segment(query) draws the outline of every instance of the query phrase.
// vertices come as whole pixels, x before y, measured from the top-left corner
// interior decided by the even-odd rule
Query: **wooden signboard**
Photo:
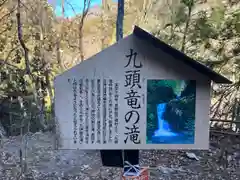
[[[230,81],[201,64],[196,62],[180,52],[165,44],[148,33],[135,26],[134,32],[117,43],[72,68],[55,78],[55,109],[57,126],[61,149],[208,149],[209,143],[209,118],[210,96],[210,84],[212,80],[218,83],[230,83]]]

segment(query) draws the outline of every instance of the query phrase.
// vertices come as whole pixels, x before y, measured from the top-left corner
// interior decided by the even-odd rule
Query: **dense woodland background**
[[[0,0],[0,117],[0,134],[15,135],[30,131],[35,132],[39,130],[51,130],[54,124],[53,101],[54,97],[53,80],[56,75],[70,68],[114,43],[116,39],[116,28],[117,4],[109,0],[102,0],[102,6],[90,7],[91,0],[84,0],[85,5],[82,13],[73,18],[64,18],[64,4],[62,8],[62,17],[56,17],[53,7],[48,4],[47,0],[33,0],[29,1],[23,0]],[[236,105],[240,96],[239,88],[240,84],[240,0],[136,0],[125,0],[124,31],[124,37],[132,32],[133,25],[137,25],[149,31],[162,40],[201,62],[232,80],[234,84],[228,85],[219,85],[213,84],[212,95],[211,118],[231,119],[240,111]],[[71,1],[66,2],[71,5]]]

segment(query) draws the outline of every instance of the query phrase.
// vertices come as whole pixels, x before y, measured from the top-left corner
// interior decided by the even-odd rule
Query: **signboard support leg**
[[[122,155],[123,155],[123,154],[122,150],[100,150],[101,157],[102,163],[103,166],[112,167],[121,167],[122,169],[124,163]]]
[[[139,172],[140,168],[139,163],[139,150],[125,150],[121,151],[123,152],[122,158],[123,156],[124,168],[123,166],[124,173],[129,172],[131,175],[132,173],[135,174],[136,172],[136,168]],[[134,166],[134,168],[130,167],[133,166]],[[129,166],[130,165],[132,166]]]
[[[126,162],[128,162],[133,165],[139,165],[139,150],[100,150],[101,157],[103,166],[112,167],[119,167],[123,168],[126,164]]]

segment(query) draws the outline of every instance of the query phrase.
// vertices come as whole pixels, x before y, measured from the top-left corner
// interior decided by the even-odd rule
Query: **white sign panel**
[[[208,118],[209,96],[209,82],[196,72],[170,58],[171,57],[158,51],[151,47],[144,44],[133,36],[129,36],[113,46],[103,51],[59,76],[55,80],[55,109],[58,131],[60,138],[60,148],[65,149],[204,149],[208,148]]]

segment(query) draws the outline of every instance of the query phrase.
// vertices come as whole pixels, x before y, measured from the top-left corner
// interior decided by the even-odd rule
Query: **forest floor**
[[[102,167],[99,151],[65,150],[53,150],[53,135],[50,133],[36,133],[25,136],[28,140],[26,155],[26,166],[24,171],[25,173],[20,178],[21,170],[20,161],[19,154],[19,150],[22,144],[22,140],[19,136],[1,140],[0,151],[0,180],[16,180],[20,179],[31,180],[120,180],[121,169]],[[165,180],[172,179],[176,180],[180,179],[189,180],[240,180],[240,138],[235,138],[228,136],[211,136],[210,150],[206,151],[192,151],[200,160],[195,160],[188,157],[185,151],[166,151],[160,150],[140,151],[141,166],[150,166],[150,180],[161,179]],[[25,152],[23,152],[23,157],[25,156]]]

